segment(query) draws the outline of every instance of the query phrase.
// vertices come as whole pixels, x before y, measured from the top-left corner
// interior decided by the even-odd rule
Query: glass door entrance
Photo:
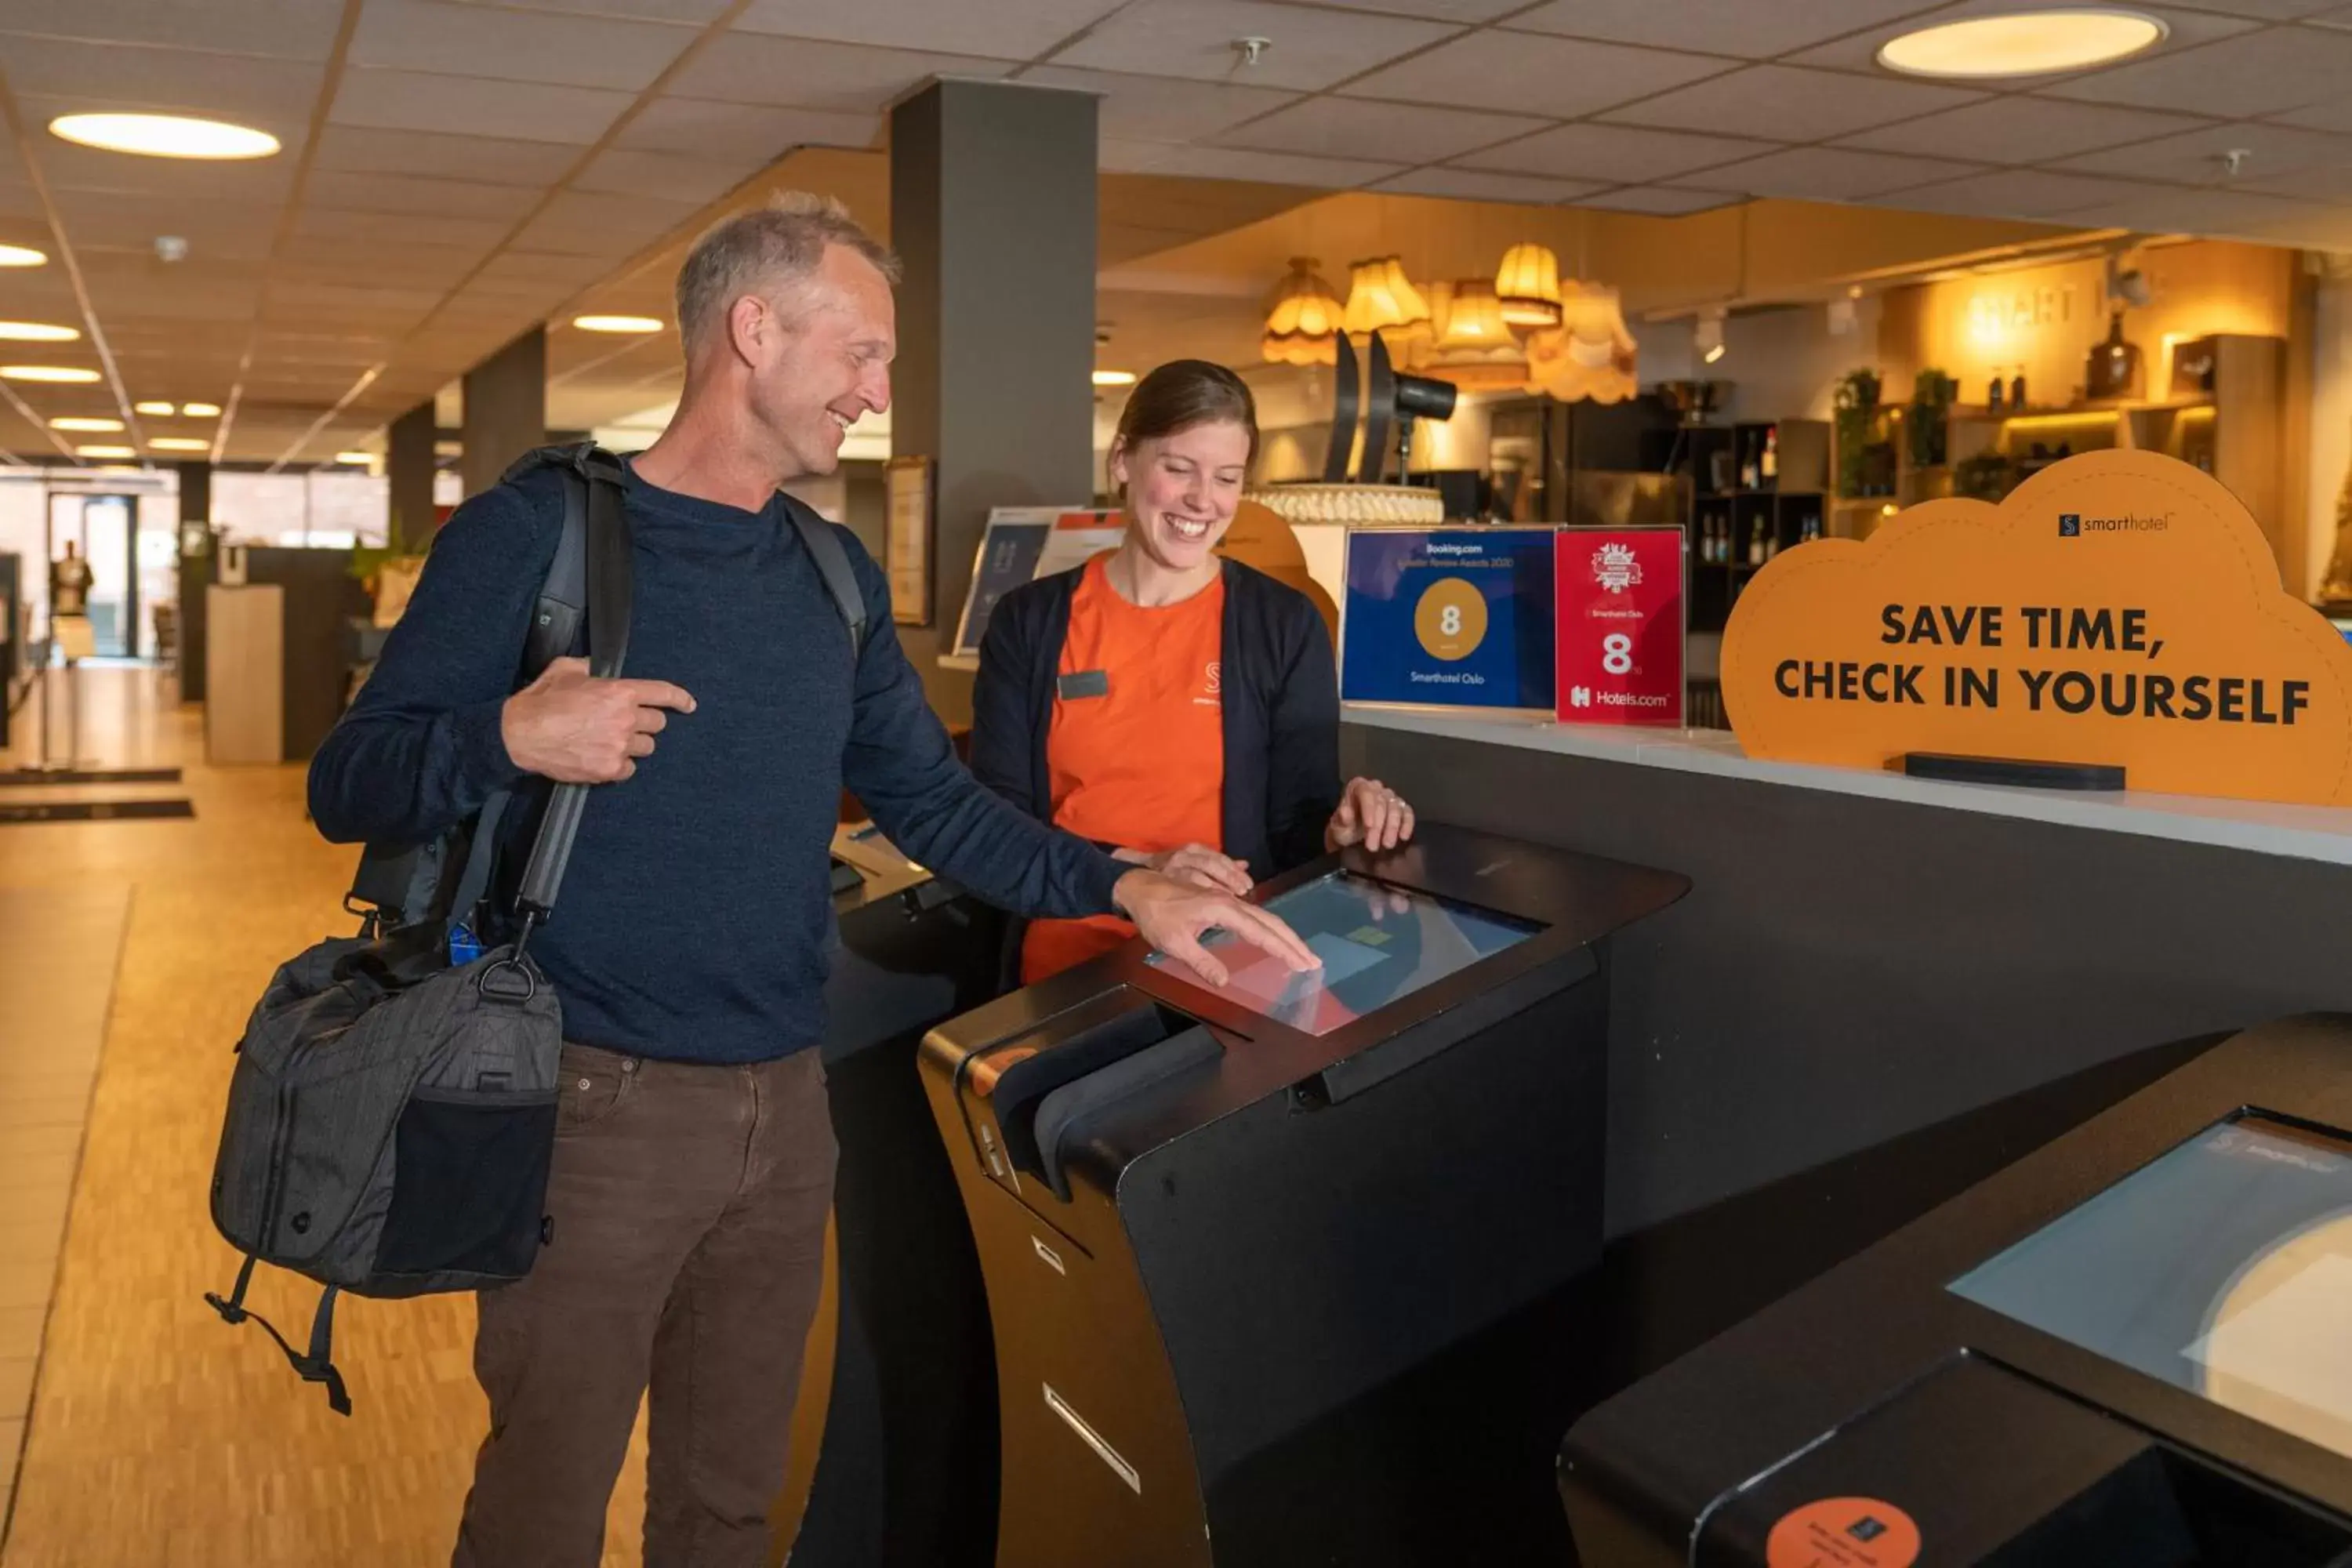
[[[54,494],[49,498],[48,557],[53,563],[72,553],[87,563],[90,574],[86,604],[97,656],[103,658],[134,658],[139,652],[140,593],[135,563],[137,501],[131,496]]]

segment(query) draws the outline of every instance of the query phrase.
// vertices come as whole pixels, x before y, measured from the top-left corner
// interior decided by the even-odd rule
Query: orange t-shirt
[[[1153,853],[1195,842],[1221,848],[1223,760],[1220,669],[1224,587],[1222,577],[1179,605],[1146,609],[1125,601],[1106,579],[1107,554],[1087,562],[1073,595],[1045,748],[1054,824],[1084,838]],[[1132,924],[1114,915],[1074,921],[1040,920],[1027,928],[1021,977],[1028,984],[1108,951],[1135,933]]]

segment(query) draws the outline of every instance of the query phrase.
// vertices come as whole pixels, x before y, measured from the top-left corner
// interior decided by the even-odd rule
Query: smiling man
[[[635,547],[628,679],[595,680],[575,658],[512,691],[531,608],[561,535],[562,487],[547,468],[467,501],[444,530],[377,668],[311,766],[312,815],[330,839],[418,842],[466,818],[495,791],[532,778],[593,784],[556,914],[531,948],[562,999],[567,1043],[549,1203],[552,1240],[526,1280],[481,1295],[475,1363],[491,1412],[455,1556],[461,1568],[594,1568],[611,1489],[648,1385],[651,1447],[645,1551],[647,1568],[731,1568],[766,1561],[766,1510],[781,1485],[803,1343],[817,1299],[835,1152],[818,1056],[831,907],[827,849],[845,783],[908,855],[1009,909],[1064,918],[1123,910],[1154,942],[1218,980],[1223,972],[1197,939],[1220,925],[1303,969],[1315,959],[1280,921],[1221,892],[1181,883],[1038,825],[979,786],[958,763],[894,634],[884,575],[846,531],[838,531],[866,602],[869,629],[856,649],[778,487],[835,468],[847,426],[888,405],[896,261],[831,201],[794,195],[725,221],[697,243],[677,281],[686,387],[669,429],[630,465],[625,499]]]

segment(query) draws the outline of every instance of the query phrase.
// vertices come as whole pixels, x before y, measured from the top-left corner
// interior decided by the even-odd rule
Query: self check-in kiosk
[[[2346,1568],[2352,1563],[2352,1016],[2284,1019],[2233,1037],[1588,1414],[1569,1433],[1559,1476],[1580,1560],[1590,1568],[1779,1568],[1997,1564],[2003,1568]]]
[[[790,1474],[773,1511],[774,1562],[812,1568],[982,1568],[993,1555],[995,1411],[984,1292],[961,1204],[923,1095],[914,1060],[925,1030],[996,994],[1002,932],[992,911],[903,857],[868,823],[842,826],[834,839],[835,908],[841,941],[833,954],[826,993],[829,1029],[822,1049],[839,1154],[821,1300],[795,1406]]]
[[[1527,1421],[1528,1488],[1480,1515],[1498,1535],[1513,1529],[1509,1507],[1540,1511],[1556,1537],[1544,1419],[1570,1414],[1547,1368],[1476,1352],[1489,1331],[1565,1290],[1600,1255],[1607,1046],[1606,937],[1680,898],[1688,884],[1672,874],[1425,824],[1413,843],[1378,856],[1349,849],[1263,886],[1255,896],[1311,943],[1324,967],[1300,975],[1252,948],[1221,942],[1230,982],[1212,991],[1139,942],[941,1026],[924,1043],[923,1078],[969,1213],[987,1285],[1002,1421],[1002,1494],[996,1562],[1006,1568],[1429,1561],[1414,1519],[1437,1490],[1430,1467],[1454,1442],[1449,1417]],[[1443,1361],[1440,1400],[1418,1373]]]

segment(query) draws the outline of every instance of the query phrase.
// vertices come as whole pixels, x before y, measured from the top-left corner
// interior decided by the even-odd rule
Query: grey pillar
[[[178,574],[179,679],[181,700],[198,703],[205,699],[206,591],[215,575],[215,554],[210,531],[212,467],[206,460],[174,463],[178,482],[178,515],[181,525]],[[191,552],[191,524],[203,531],[200,549]]]
[[[546,353],[543,327],[533,327],[465,374],[463,380],[463,452],[460,468],[464,494],[469,498],[492,487],[515,458],[546,442],[545,400]]]
[[[390,512],[389,545],[407,552],[420,552],[427,547],[435,531],[436,510],[433,500],[436,428],[435,405],[429,401],[414,407],[388,427],[385,472],[388,482]]]
[[[933,626],[901,630],[934,707],[950,725],[969,722],[971,677],[938,668],[935,656],[950,643],[988,509],[999,505],[1086,505],[1090,500],[1097,222],[1097,102],[1091,96],[1071,91],[982,82],[935,81],[891,111],[891,238],[906,266],[898,303],[893,452],[933,458],[937,479]]]

